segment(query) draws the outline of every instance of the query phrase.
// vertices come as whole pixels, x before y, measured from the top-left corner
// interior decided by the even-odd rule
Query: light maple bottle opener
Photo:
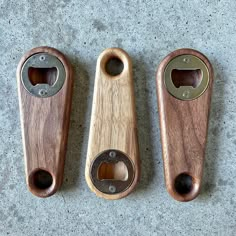
[[[46,197],[50,196],[56,192],[62,183],[63,179],[64,164],[69,124],[71,103],[72,85],[72,71],[70,65],[64,55],[56,49],[47,47],[39,47],[31,50],[23,56],[18,66],[17,75],[20,109],[24,153],[25,165],[26,179],[29,190],[35,195],[39,197]]]
[[[133,190],[137,183],[140,171],[138,142],[137,137],[136,117],[134,97],[134,91],[132,73],[132,67],[131,60],[127,53],[121,49],[117,48],[111,48],[105,50],[99,57],[97,63],[93,102],[90,129],[85,175],[89,188],[99,196],[108,199],[118,199],[127,196]],[[115,68],[110,66],[116,63]],[[123,65],[122,69],[119,67]]]
[[[207,137],[208,122],[213,78],[213,70],[211,65],[207,58],[199,52],[191,49],[180,49],[169,54],[161,63],[157,72],[157,88],[159,111],[161,133],[162,149],[166,184],[168,192],[177,200],[182,201],[189,201],[195,198],[199,193],[203,172],[204,156]]]

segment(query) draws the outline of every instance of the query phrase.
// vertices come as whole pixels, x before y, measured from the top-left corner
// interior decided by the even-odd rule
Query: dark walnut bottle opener
[[[108,199],[119,199],[128,195],[135,187],[139,178],[140,169],[139,158],[139,153],[137,137],[136,114],[135,110],[134,93],[131,59],[126,52],[118,48],[106,49],[98,58],[97,65],[94,92],[88,149],[85,174],[87,183],[91,190],[101,197]]]
[[[161,63],[158,69],[156,77],[161,135],[162,148],[166,185],[168,191],[173,198],[180,201],[189,201],[194,199],[198,195],[200,190],[203,171],[204,157],[207,137],[208,121],[213,79],[213,70],[211,65],[207,58],[199,52],[191,49],[180,49],[169,54]]]
[[[62,184],[63,178],[64,165],[69,125],[72,91],[72,71],[70,65],[64,55],[56,49],[47,47],[39,47],[31,50],[23,56],[18,66],[17,75],[20,109],[24,153],[25,165],[26,179],[29,190],[35,195],[39,197],[48,197],[55,193]]]

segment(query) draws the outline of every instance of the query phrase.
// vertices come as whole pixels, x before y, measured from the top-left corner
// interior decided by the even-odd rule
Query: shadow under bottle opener
[[[127,53],[121,49],[117,48],[110,48],[102,52],[98,59],[97,63],[92,112],[87,156],[85,174],[87,183],[91,190],[101,197],[108,199],[118,199],[127,196],[135,187],[139,178],[140,171],[139,154],[137,135],[136,114],[135,109],[133,80],[132,75],[132,67],[131,60]],[[118,69],[121,71],[114,71]],[[113,68],[111,67],[113,63]]]
[[[35,195],[39,197],[48,197],[55,193],[61,185],[63,180],[64,165],[69,125],[73,82],[72,79],[72,70],[69,63],[63,54],[54,48],[46,47],[39,47],[33,49],[24,55],[19,63],[17,70],[17,77],[19,98],[23,143],[25,164],[26,180],[29,190]]]
[[[213,70],[211,65],[207,58],[199,52],[192,49],[179,49],[169,54],[161,63],[158,69],[156,78],[161,135],[162,146],[162,150],[164,165],[165,178],[167,189],[171,196],[177,200],[182,201],[189,201],[194,199],[199,193],[202,180],[203,168],[207,136],[208,122],[212,89],[213,77]]]

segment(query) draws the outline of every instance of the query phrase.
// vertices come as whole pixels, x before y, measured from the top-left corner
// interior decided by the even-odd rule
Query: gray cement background
[[[159,0],[112,1],[40,0],[36,1],[24,0],[19,1],[7,0],[0,0],[0,124],[0,235],[236,235],[236,115],[235,111],[236,67],[236,2],[232,0],[191,1]],[[202,51],[214,65],[215,77],[203,186],[200,196],[194,201],[187,203],[180,203],[172,199],[167,193],[164,182],[155,82],[156,67],[169,52],[181,47],[189,47]],[[58,193],[47,199],[36,198],[28,191],[25,182],[16,79],[15,74],[17,65],[22,55],[32,47],[46,45],[56,47],[69,57],[75,70],[75,81],[70,132],[63,186]],[[139,138],[142,166],[141,182],[135,192],[126,198],[116,201],[109,201],[98,198],[87,187],[84,175],[96,60],[104,48],[117,46],[126,50],[132,58],[134,74]]]

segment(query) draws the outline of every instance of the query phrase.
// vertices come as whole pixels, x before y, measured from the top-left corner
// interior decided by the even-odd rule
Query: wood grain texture
[[[204,159],[207,136],[208,122],[213,79],[213,70],[211,64],[205,56],[199,52],[191,49],[180,49],[169,54],[161,63],[158,69],[156,78],[160,123],[162,148],[166,185],[168,191],[173,198],[180,201],[189,201],[195,198],[199,193],[201,185],[202,179]],[[206,65],[209,71],[209,77],[210,79],[208,88],[201,96],[194,100],[188,101],[182,101],[177,99],[170,94],[165,87],[163,74],[166,66],[171,59],[179,55],[183,55],[185,54],[194,55],[201,59]],[[190,192],[186,194],[179,194],[175,188],[175,180],[182,172],[193,177],[193,186]]]
[[[39,47],[33,49],[24,55],[19,63],[17,70],[17,77],[21,120],[24,155],[26,179],[29,190],[35,195],[39,197],[48,197],[55,193],[61,185],[63,180],[64,165],[66,150],[66,146],[68,134],[70,115],[73,82],[72,77],[72,70],[70,65],[64,55],[54,48],[44,47]],[[24,88],[21,79],[21,70],[25,61],[32,55],[40,52],[47,53],[56,56],[62,63],[65,69],[66,77],[64,84],[60,91],[54,96],[46,98],[39,98],[32,95]],[[53,179],[52,185],[49,188],[43,189],[38,188],[33,182],[34,175],[37,170],[44,170],[50,173]]]
[[[136,113],[135,109],[134,92],[132,73],[132,67],[131,60],[127,53],[121,49],[117,48],[111,48],[105,50],[99,57],[97,63],[92,112],[87,157],[85,174],[87,183],[91,190],[101,197],[108,199],[118,199],[126,196],[133,190],[137,183],[139,178],[140,172],[139,153],[137,135]],[[126,154],[132,161],[134,165],[135,174],[134,179],[130,187],[126,191],[112,195],[110,194],[105,194],[99,191],[93,184],[90,177],[90,171],[91,165],[97,155],[108,149],[116,149]],[[106,72],[105,67],[109,59],[114,57],[117,57],[123,62],[124,66],[122,73],[116,76],[111,76]],[[119,169],[118,172],[123,170]]]

